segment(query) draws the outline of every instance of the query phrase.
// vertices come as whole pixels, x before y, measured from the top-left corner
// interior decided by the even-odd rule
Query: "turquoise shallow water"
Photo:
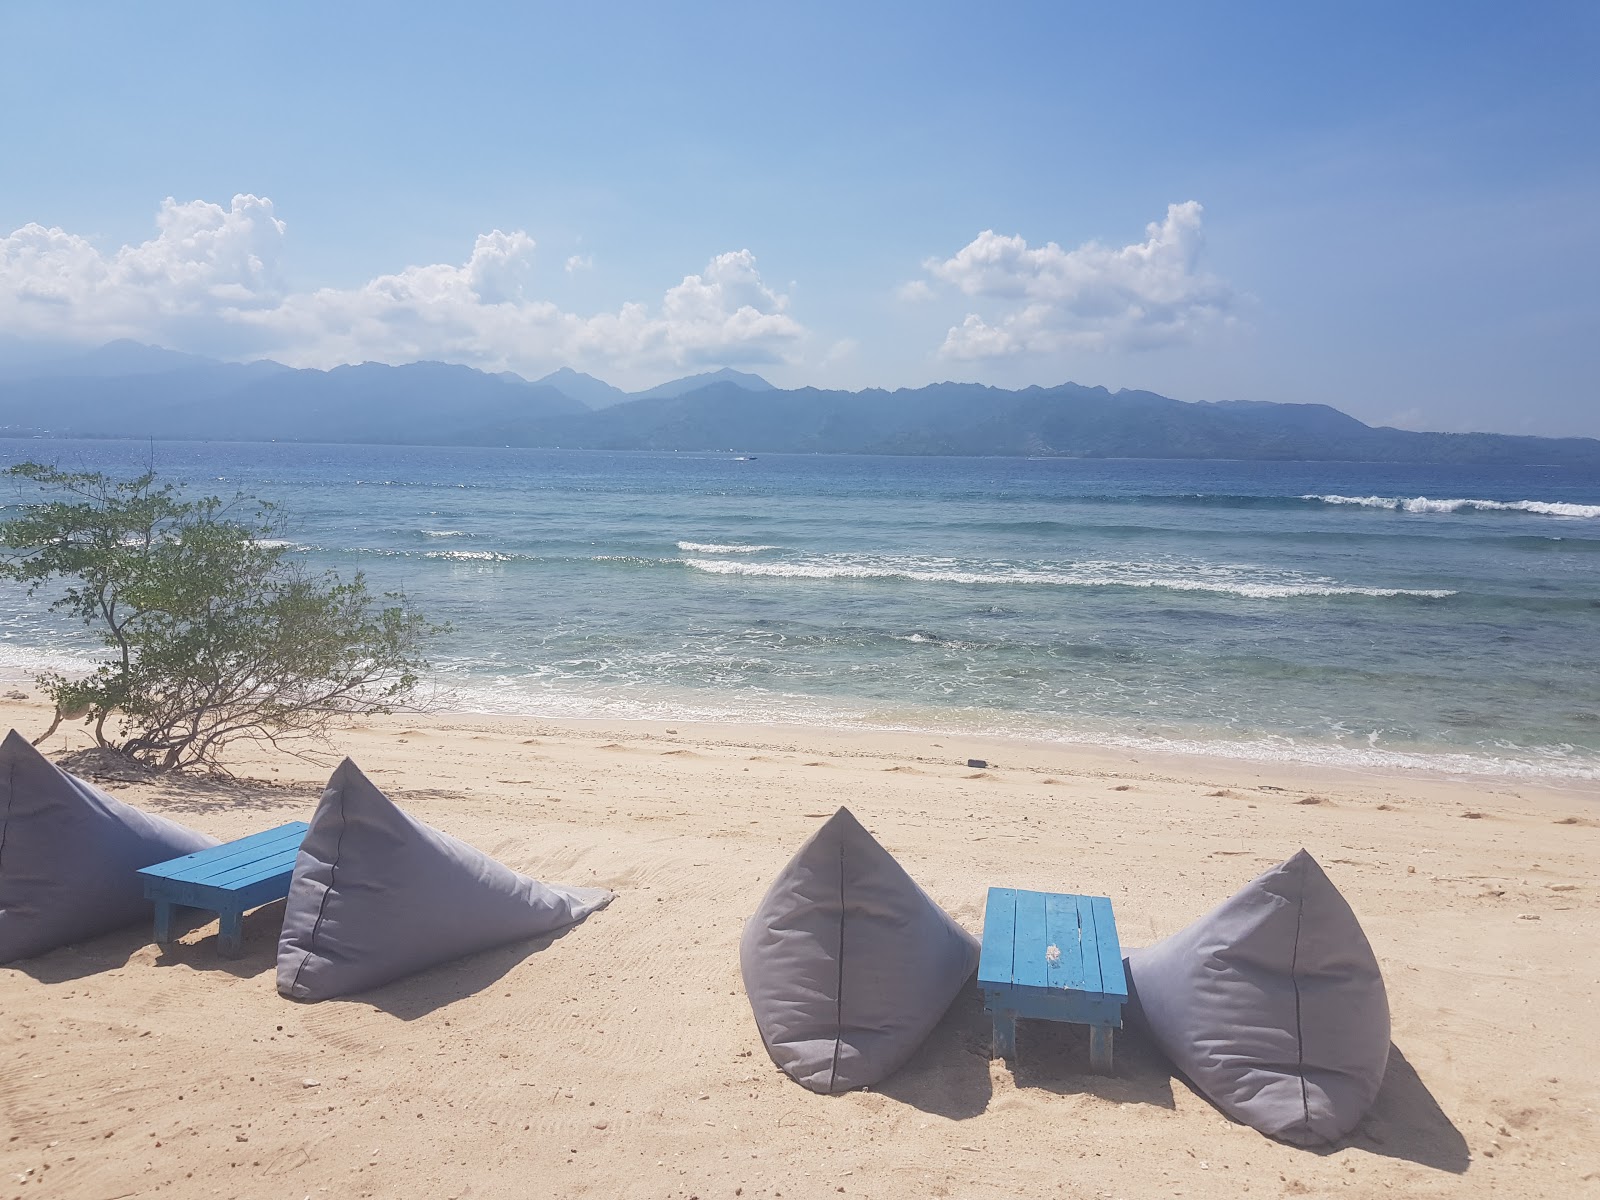
[[[844,726],[934,729],[1342,764],[1595,779],[1600,757],[1600,478],[1571,471],[1322,464],[637,454],[356,446],[0,441],[4,463],[39,457],[69,467],[134,471],[148,462],[202,490],[258,493],[291,513],[294,551],[338,571],[364,570],[378,588],[400,587],[457,630],[438,646],[438,679],[457,708],[550,715],[805,722]],[[14,589],[0,590],[0,668],[18,678],[45,662],[84,662],[85,643]],[[0,499],[16,504],[27,495],[8,483]]]

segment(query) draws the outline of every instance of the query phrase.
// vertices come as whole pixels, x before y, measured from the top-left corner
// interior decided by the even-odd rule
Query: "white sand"
[[[247,918],[245,957],[219,959],[213,921],[159,951],[141,926],[0,971],[0,1197],[566,1197],[1463,1196],[1600,1196],[1599,799],[1595,789],[1346,774],[910,736],[848,736],[807,730],[430,718],[385,721],[341,735],[339,747],[416,815],[547,881],[611,886],[616,902],[544,948],[490,951],[353,1000],[302,1006],[277,997],[273,972],[279,904]],[[837,1097],[815,1097],[776,1071],[763,1051],[741,989],[736,950],[742,922],[792,851],[839,803],[848,805],[955,919],[977,933],[986,887],[996,884],[1110,895],[1126,947],[1167,935],[1303,845],[1316,855],[1360,916],[1386,973],[1399,1052],[1375,1111],[1347,1146],[1323,1155],[1280,1145],[1224,1119],[1132,1038],[1122,1040],[1114,1078],[1086,1074],[1086,1043],[1065,1026],[1023,1023],[1018,1072],[986,1057],[987,1023],[974,997],[961,1000],[910,1066],[879,1088]],[[177,780],[106,786],[121,797],[224,838],[309,816],[331,764],[241,757],[237,785]],[[47,723],[39,708],[10,703],[0,717],[32,734]],[[85,744],[76,732],[51,738],[47,752]]]

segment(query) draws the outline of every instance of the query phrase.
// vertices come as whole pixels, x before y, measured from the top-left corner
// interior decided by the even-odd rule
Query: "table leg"
[[[996,1010],[993,1014],[993,1030],[992,1057],[1008,1059],[1014,1059],[1016,1055],[1016,1034],[1015,1017],[1012,1013]]]
[[[169,901],[157,899],[154,903],[154,940],[159,945],[166,945],[171,939],[171,924],[173,904]]]
[[[1112,1070],[1113,1044],[1113,1027],[1096,1025],[1090,1027],[1090,1060],[1092,1071],[1103,1074],[1110,1074]]]
[[[242,910],[237,909],[219,913],[219,953],[227,957],[239,957],[242,953]]]

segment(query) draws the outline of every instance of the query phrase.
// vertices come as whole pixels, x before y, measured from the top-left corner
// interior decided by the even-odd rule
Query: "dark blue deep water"
[[[668,717],[960,731],[1328,763],[1594,779],[1600,753],[1600,477],[1561,469],[1498,469],[1340,464],[705,455],[262,444],[0,441],[0,460],[133,472],[148,463],[204,492],[250,491],[288,510],[294,547],[318,567],[364,572],[378,590],[399,588],[456,630],[438,646],[437,674],[462,709],[568,716]],[[83,664],[90,646],[15,589],[0,590],[0,667],[16,679],[47,663]],[[5,482],[0,501],[22,503],[29,493]]]

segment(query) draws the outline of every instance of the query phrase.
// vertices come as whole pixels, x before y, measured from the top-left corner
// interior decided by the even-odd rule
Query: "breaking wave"
[[[1567,518],[1600,519],[1600,505],[1529,500],[1501,501],[1468,498],[1436,499],[1425,497],[1344,496],[1338,495],[1306,494],[1299,499],[1331,505],[1355,506],[1423,514],[1445,514],[1469,511],[1522,513]]]
[[[1224,594],[1253,599],[1353,596],[1441,599],[1457,594],[1451,590],[1369,587],[1344,584],[1331,579],[1286,573],[1268,573],[1241,567],[1195,565],[1177,568],[1170,565],[1114,562],[1084,562],[1062,569],[1015,566],[963,569],[953,564],[910,559],[840,560],[753,563],[713,559],[685,559],[685,567],[717,575],[816,580],[905,580],[914,582],[1001,586],[1015,585],[1084,588],[1119,587]]]
[[[691,553],[716,554],[749,554],[773,550],[779,548],[771,545],[755,545],[708,543],[700,543],[689,541],[678,541],[676,545],[679,550]]]
[[[457,561],[507,562],[525,559],[528,556],[491,551],[442,550],[425,552],[424,558]]]

